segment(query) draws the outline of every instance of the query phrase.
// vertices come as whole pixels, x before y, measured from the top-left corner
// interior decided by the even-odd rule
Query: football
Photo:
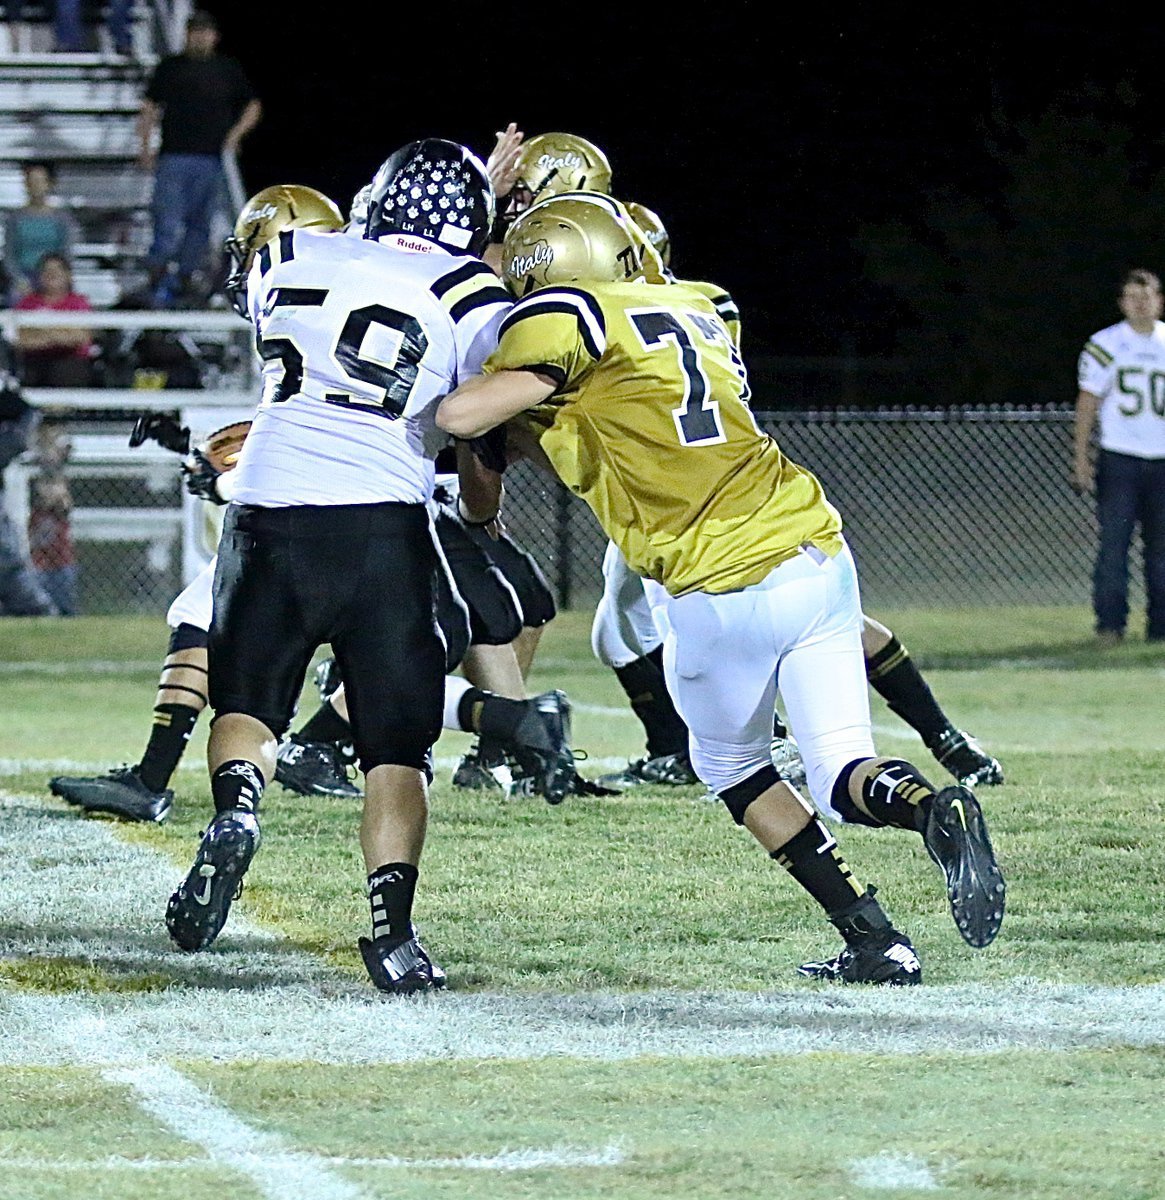
[[[243,444],[252,424],[249,420],[230,424],[210,434],[197,448],[217,473],[224,473],[230,471],[236,466]]]

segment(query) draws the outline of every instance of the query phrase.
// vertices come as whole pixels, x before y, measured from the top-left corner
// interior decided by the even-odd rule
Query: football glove
[[[166,413],[145,411],[137,419],[130,434],[129,443],[130,448],[137,448],[149,440],[154,441],[167,450],[184,455],[189,452],[191,432],[189,428],[180,425],[174,417]]]
[[[194,448],[183,462],[182,469],[186,490],[194,497],[219,505],[227,503],[218,493],[217,482],[222,472],[216,469],[200,448]]]

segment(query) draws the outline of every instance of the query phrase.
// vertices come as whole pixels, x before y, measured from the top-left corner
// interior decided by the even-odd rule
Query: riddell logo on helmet
[[[538,242],[529,254],[516,255],[511,263],[510,270],[512,274],[519,277],[530,274],[539,268],[544,266],[548,267],[554,260],[554,250],[544,242]]]

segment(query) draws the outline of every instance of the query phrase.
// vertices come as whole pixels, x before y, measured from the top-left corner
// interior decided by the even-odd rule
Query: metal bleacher
[[[94,305],[92,314],[0,311],[0,330],[13,342],[21,326],[77,325],[92,329],[99,347],[100,387],[89,389],[25,389],[25,396],[73,445],[65,470],[73,496],[72,530],[81,567],[81,611],[160,610],[205,557],[196,505],[181,489],[175,456],[151,444],[130,450],[126,438],[136,415],[146,409],[169,411],[197,432],[209,431],[253,406],[254,378],[249,328],[230,311],[153,311],[132,307],[148,280],[143,264],[152,231],[149,208],[153,178],[137,166],[136,119],[145,82],[158,57],[181,47],[189,0],[138,0],[133,11],[133,54],[114,54],[99,3],[86,8],[90,53],[53,53],[50,3],[25,3],[25,29],[0,28],[0,209],[24,204],[23,163],[46,160],[56,168],[56,197],[75,217],[74,287]],[[196,367],[196,379],[168,377],[166,369],[135,369],[133,354],[119,354],[145,331],[181,344]],[[16,529],[27,529],[30,483],[38,468],[32,453],[8,468],[4,493]],[[230,225],[238,196],[225,197],[220,225]],[[227,169],[238,193],[237,168],[232,160]]]

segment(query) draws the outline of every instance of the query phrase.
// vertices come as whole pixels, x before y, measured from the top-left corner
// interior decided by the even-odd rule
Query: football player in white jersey
[[[1073,486],[1082,493],[1095,489],[1100,540],[1093,576],[1093,598],[1097,638],[1101,645],[1115,645],[1123,639],[1128,617],[1128,557],[1135,526],[1139,523],[1142,537],[1147,604],[1146,639],[1165,642],[1165,324],[1161,320],[1163,302],[1160,278],[1145,269],[1135,269],[1126,274],[1118,302],[1125,319],[1094,334],[1086,343],[1079,359],[1074,447]],[[1095,473],[1090,458],[1090,441],[1099,416],[1099,448]]]
[[[433,513],[438,539],[458,591],[470,610],[471,640],[460,667],[466,680],[483,693],[523,701],[527,699],[526,677],[540,636],[557,612],[552,591],[536,561],[502,529],[477,527],[467,523],[458,508],[456,465],[450,461],[441,468],[441,460],[452,456],[451,446],[439,454]],[[561,801],[560,781],[552,780],[548,789],[543,771],[531,771],[528,753],[516,747],[512,737],[498,737],[491,712],[482,713],[486,732],[471,726],[458,726],[480,735],[453,772],[453,785],[474,790],[498,790],[541,795],[553,804]],[[513,124],[500,133],[485,168],[502,195],[512,188],[514,173],[513,159],[522,137]],[[367,222],[371,185],[364,185],[353,198],[345,233],[360,238]],[[277,773],[281,781],[293,784],[300,767],[288,757],[300,753],[295,743],[303,731],[281,745]],[[306,772],[325,778],[330,774],[327,747],[311,750]],[[610,791],[589,783],[573,772],[571,790],[575,792]],[[450,704],[448,694],[459,686],[456,676],[447,681],[447,712],[458,711]]]
[[[400,993],[441,987],[445,977],[417,938],[411,916],[425,834],[432,745],[441,729],[446,649],[433,612],[439,557],[428,511],[436,451],[444,441],[433,420],[439,398],[480,369],[509,307],[508,295],[480,259],[494,212],[494,192],[481,162],[460,144],[426,138],[403,147],[386,160],[373,181],[365,238],[288,229],[265,241],[261,221],[248,248],[247,306],[263,362],[263,400],[239,460],[219,551],[209,643],[209,698],[216,713],[208,751],[215,811],[191,869],[168,903],[165,923],[179,948],[199,951],[217,938],[260,840],[258,806],[312,656],[319,645],[330,641],[345,682],[355,745],[366,781],[361,837],[372,913],[372,937],[359,939],[366,968],[378,989]],[[477,519],[470,473],[461,492],[470,519]]]

